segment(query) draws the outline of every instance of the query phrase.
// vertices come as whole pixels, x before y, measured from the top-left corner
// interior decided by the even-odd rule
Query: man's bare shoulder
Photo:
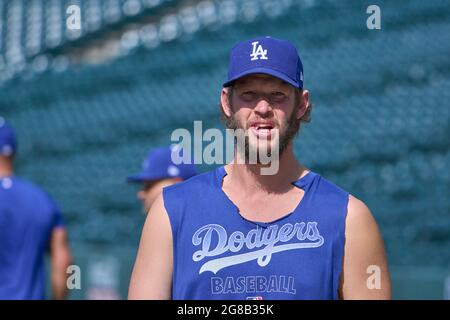
[[[148,234],[145,233],[146,229],[152,229],[152,232],[150,234],[152,237],[155,233],[157,234],[162,233],[166,233],[170,232],[170,222],[167,211],[164,204],[163,194],[160,192],[151,207],[147,215],[146,220],[144,225],[144,229],[143,236]]]
[[[349,199],[345,235],[346,236],[345,247],[343,273],[341,277],[341,281],[340,296],[345,299],[390,299],[391,295],[390,279],[383,241],[378,227],[376,221],[367,205],[362,201],[350,194]],[[368,285],[369,273],[376,268],[379,282],[374,288]]]
[[[347,219],[347,224],[350,224],[352,228],[347,231],[354,232],[359,232],[364,230],[368,228],[370,229],[377,228],[375,220],[368,206],[361,200],[354,196],[350,194],[348,202]]]
[[[170,223],[163,201],[162,194],[159,194],[149,211],[145,222],[137,255],[130,283],[128,299],[170,299],[170,293],[173,262],[172,255],[172,234],[170,230]]]

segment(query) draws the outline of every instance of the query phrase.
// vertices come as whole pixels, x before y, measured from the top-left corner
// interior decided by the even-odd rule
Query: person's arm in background
[[[56,300],[61,300],[66,298],[68,293],[67,281],[68,277],[67,269],[72,263],[72,258],[66,226],[62,213],[54,200],[48,195],[49,205],[53,214],[53,221],[49,244],[49,250],[51,270],[51,278],[52,298]]]
[[[67,230],[63,227],[54,227],[52,233],[50,243],[51,276],[52,294],[54,300],[61,300],[66,298],[68,292],[67,283],[68,274],[67,273],[67,269],[72,262],[72,257],[68,241]]]
[[[173,251],[172,234],[169,217],[165,208],[162,195],[160,194],[153,204],[147,216],[142,234],[138,252],[135,263],[130,282],[128,297],[131,300],[143,299],[156,300],[166,300],[171,299],[171,294],[173,263]]]
[[[356,299],[360,300],[381,299],[391,299],[391,286],[384,246],[382,238],[376,223],[368,207],[361,201],[350,195],[347,215],[345,236],[346,234],[343,268],[341,276],[341,283],[339,295],[341,299]],[[371,285],[368,285],[368,280],[378,276],[380,277],[379,282],[380,286],[371,288],[373,283],[369,280]],[[373,270],[380,270],[372,275]]]

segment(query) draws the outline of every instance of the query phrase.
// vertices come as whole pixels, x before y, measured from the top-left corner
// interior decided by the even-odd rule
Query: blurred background
[[[193,129],[193,120],[203,120],[203,128],[223,128],[219,118],[218,105],[221,83],[225,80],[229,49],[237,42],[254,36],[268,35],[291,40],[298,47],[305,68],[305,88],[310,90],[314,106],[311,123],[303,126],[295,145],[296,153],[303,163],[366,202],[378,221],[384,238],[392,277],[394,299],[450,299],[450,6],[447,0],[361,1],[302,0],[202,0],[0,0],[0,114],[14,126],[18,137],[17,174],[40,185],[57,201],[65,216],[74,257],[82,272],[81,290],[71,290],[70,299],[125,298],[144,218],[136,194],[138,187],[126,183],[126,175],[139,170],[144,157],[150,147],[170,144],[170,133],[177,128]],[[377,4],[381,10],[381,30],[369,30],[366,25],[368,5]],[[80,7],[81,29],[69,30],[67,9],[71,4]],[[214,167],[200,166],[200,172]]]

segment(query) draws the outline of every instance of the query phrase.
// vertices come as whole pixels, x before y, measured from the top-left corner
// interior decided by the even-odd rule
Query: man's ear
[[[137,198],[141,200],[144,200],[146,196],[146,192],[142,190],[139,190],[137,193]]]
[[[298,119],[302,118],[305,113],[306,113],[310,103],[309,91],[307,90],[302,90],[301,92],[300,90],[300,95],[298,101],[299,107],[298,105],[297,114],[297,119]]]
[[[228,88],[222,88],[221,93],[221,106],[226,116],[229,117],[232,115],[231,109],[231,105],[229,99],[229,95],[228,93],[230,89]]]

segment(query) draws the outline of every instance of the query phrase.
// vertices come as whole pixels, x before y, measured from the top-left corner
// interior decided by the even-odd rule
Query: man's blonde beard
[[[291,115],[283,127],[286,129],[282,132],[279,132],[278,138],[279,136],[278,143],[271,147],[278,148],[279,153],[278,153],[280,157],[297,134],[300,128],[300,124],[301,120],[296,118],[298,107],[295,107]],[[232,112],[231,116],[226,118],[226,125],[228,129],[236,130],[240,129],[246,131],[244,148],[238,145],[236,140],[235,143],[237,146],[236,148],[240,155],[247,164],[251,158],[250,154],[256,155],[257,164],[261,163],[259,156],[260,156],[258,146],[251,146],[248,140],[248,129],[244,129],[240,124],[238,120],[234,117],[234,113]],[[271,157],[273,151],[267,148],[267,157]],[[267,141],[262,143],[268,143]]]

